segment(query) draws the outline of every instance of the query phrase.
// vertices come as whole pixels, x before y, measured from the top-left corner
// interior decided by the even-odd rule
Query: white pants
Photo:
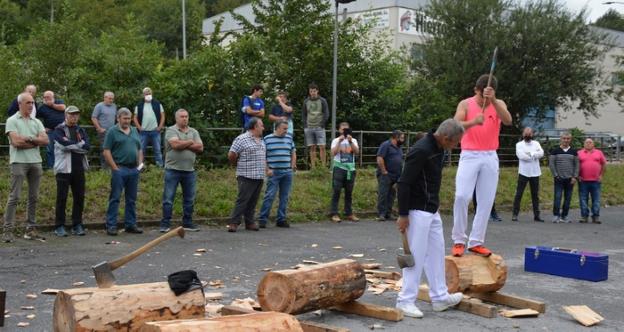
[[[445,276],[444,238],[442,225],[442,221],[438,212],[434,214],[428,212],[417,210],[409,210],[409,225],[406,231],[409,247],[415,262],[414,267],[402,268],[403,281],[401,290],[398,295],[397,303],[403,304],[414,303],[417,298],[423,268],[428,281],[430,298],[434,302],[445,301],[448,297],[448,291]]]
[[[455,244],[460,243],[465,244],[467,239],[469,248],[484,244],[491,209],[495,199],[499,174],[499,162],[498,157],[495,151],[462,151],[456,176],[456,189],[454,207],[454,224],[452,232],[452,239]],[[477,207],[472,226],[470,237],[466,237],[466,232],[468,220],[468,206],[472,198],[476,187]]]

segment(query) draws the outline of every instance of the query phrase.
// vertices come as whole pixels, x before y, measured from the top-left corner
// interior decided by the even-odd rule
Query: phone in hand
[[[346,139],[350,134],[351,136],[352,132],[351,128],[344,128],[343,131],[343,135]]]

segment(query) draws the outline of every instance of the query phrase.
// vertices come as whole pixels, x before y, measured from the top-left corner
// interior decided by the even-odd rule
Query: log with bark
[[[362,296],[366,288],[366,278],[363,268],[357,261],[349,259],[343,259],[323,264],[308,266],[295,270],[285,270],[269,272],[263,278],[258,286],[257,295],[263,311],[273,311],[296,314],[332,307],[338,304],[350,302]]]
[[[114,330],[137,331],[147,322],[180,319],[203,318],[205,313],[205,300],[202,290],[198,289],[176,296],[170,288],[167,282],[150,283],[116,286],[109,288],[81,288],[62,290],[58,292],[54,305],[53,320],[54,331],[110,331]]]
[[[473,255],[465,255],[460,257],[446,256],[446,279],[449,292],[472,292],[476,293],[489,292],[494,292],[502,288],[506,282],[507,272],[507,267],[503,258],[499,255],[492,254],[489,258]]]
[[[284,313],[268,312],[253,313],[240,315],[219,317],[207,319],[184,320],[162,321],[145,323],[139,332],[175,332],[182,331],[189,332],[212,331],[217,332],[221,331],[234,332],[254,331],[255,332],[303,332],[302,327],[294,316]]]

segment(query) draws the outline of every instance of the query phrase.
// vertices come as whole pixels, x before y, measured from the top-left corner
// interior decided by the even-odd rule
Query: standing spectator
[[[138,103],[134,110],[134,116],[133,121],[140,134],[142,153],[144,157],[148,146],[151,145],[154,153],[155,162],[158,167],[163,167],[163,161],[161,147],[161,132],[164,127],[165,121],[165,112],[161,103],[157,100],[153,98],[152,91],[149,87],[143,88],[143,100]]]
[[[249,124],[251,119],[255,117],[262,119],[265,114],[265,107],[263,99],[261,98],[263,94],[263,88],[259,85],[254,85],[251,90],[251,95],[243,97],[242,105],[241,109],[241,113],[243,117],[243,127],[245,130],[249,129]]]
[[[316,148],[319,147],[319,154],[322,166],[325,167],[327,158],[325,149],[326,141],[325,129],[327,121],[329,117],[329,109],[326,99],[320,96],[318,87],[315,83],[310,84],[308,89],[309,95],[304,101],[302,111],[302,116],[304,129],[305,143],[309,150],[311,166],[312,168],[316,167]]]
[[[539,142],[533,140],[534,133],[531,127],[526,127],[523,131],[523,140],[516,144],[516,154],[519,160],[518,177],[516,192],[513,204],[512,221],[518,221],[518,216],[520,209],[520,205],[523,194],[527,184],[529,182],[533,210],[534,222],[545,222],[540,216],[539,199],[539,179],[541,175],[540,160],[545,154]]]
[[[111,191],[106,216],[106,230],[107,234],[113,236],[117,235],[117,219],[120,199],[122,191],[124,191],[125,201],[125,209],[124,224],[126,233],[143,233],[142,229],[137,226],[136,217],[136,199],[138,190],[139,172],[143,165],[143,153],[141,147],[141,140],[137,129],[131,126],[132,114],[128,108],[122,108],[118,111],[117,118],[117,125],[110,128],[107,131],[103,147],[103,153],[105,158],[111,169]]]
[[[502,222],[502,219],[497,213],[495,202],[493,202],[491,211],[490,212],[489,222]],[[472,199],[473,207],[474,212],[476,213],[478,204],[477,205],[476,190],[475,192],[474,190]]]
[[[269,114],[269,120],[274,123],[273,129],[275,130],[277,122],[281,120],[286,121],[288,125],[287,133],[292,137],[294,137],[294,127],[292,118],[293,114],[293,109],[292,105],[288,99],[288,94],[284,91],[279,91],[276,99],[276,103],[271,110],[271,114]]]
[[[32,96],[35,101],[32,106],[32,111],[30,115],[32,119],[36,118],[37,109],[36,100],[36,95],[37,89],[35,85],[31,84],[25,87],[23,91],[28,93]],[[16,97],[11,103],[7,111],[7,118],[15,114],[19,111],[19,105]]]
[[[424,138],[419,140],[410,150],[407,156],[405,166],[398,182],[398,195],[399,217],[397,221],[397,225],[400,232],[406,235],[408,245],[414,259],[414,266],[402,268],[404,282],[402,288],[398,295],[396,307],[402,311],[406,316],[420,318],[424,315],[415,304],[421,280],[421,275],[424,269],[429,285],[429,294],[434,311],[443,311],[459,303],[463,297],[462,293],[449,294],[445,278],[444,238],[442,221],[438,210],[440,203],[439,193],[441,184],[445,150],[449,150],[457,146],[464,132],[462,124],[455,120],[450,119],[443,121],[435,132],[431,132]]]
[[[553,223],[565,222],[570,223],[571,221],[568,216],[573,189],[577,178],[579,174],[579,161],[576,149],[570,146],[572,135],[568,132],[563,132],[560,136],[560,146],[551,150],[549,157],[549,167],[554,177],[554,184]],[[560,210],[562,195],[563,192],[563,206]]]
[[[396,190],[395,186],[402,171],[403,159],[403,152],[401,148],[404,142],[404,133],[399,130],[394,130],[391,135],[391,138],[381,144],[377,152],[377,170],[376,174],[378,182],[378,199],[377,208],[378,214],[377,221],[383,221],[390,219],[393,205],[396,194]]]
[[[579,193],[581,213],[581,218],[579,222],[583,223],[587,223],[589,214],[588,206],[589,200],[589,195],[591,195],[592,201],[591,209],[592,223],[600,224],[599,215],[600,217],[601,191],[601,185],[602,177],[606,169],[606,159],[602,151],[595,148],[592,138],[587,138],[584,142],[584,148],[578,151],[579,169]]]
[[[164,187],[162,208],[163,210],[163,218],[160,224],[160,232],[164,233],[169,231],[171,223],[172,212],[175,195],[178,184],[181,186],[183,199],[183,216],[182,220],[184,229],[188,231],[199,231],[199,228],[193,223],[192,219],[196,189],[196,174],[194,166],[197,154],[203,152],[203,143],[197,130],[189,126],[189,112],[184,109],[178,109],[175,114],[175,118],[176,124],[167,128],[165,138],[165,152],[166,150]]]
[[[72,234],[81,236],[85,235],[82,219],[84,206],[85,184],[85,172],[88,168],[87,154],[90,147],[88,137],[84,129],[78,126],[80,111],[76,106],[68,106],[65,111],[65,121],[56,127],[54,132],[55,148],[55,161],[54,170],[56,177],[57,188],[56,207],[55,229],[54,233],[60,237],[64,237],[68,235],[65,229],[67,196],[71,187],[73,200],[72,211]]]
[[[231,216],[231,220],[228,226],[228,232],[236,232],[244,216],[245,224],[245,229],[255,231],[260,230],[254,219],[255,208],[262,188],[265,172],[268,174],[268,170],[266,166],[266,148],[262,136],[264,128],[262,119],[257,117],[253,117],[249,119],[248,128],[246,132],[238,136],[234,141],[228,153],[228,158],[231,164],[236,166],[236,175],[238,186],[238,196],[233,210]]]
[[[349,123],[343,122],[339,124],[339,136],[332,141],[331,146],[331,151],[333,158],[333,168],[332,185],[333,191],[331,203],[331,218],[333,222],[341,222],[338,212],[338,205],[342,189],[344,188],[344,212],[346,219],[355,222],[360,220],[353,214],[352,207],[352,194],[355,182],[356,173],[355,166],[355,155],[359,153],[359,148],[357,140],[351,136],[352,132]]]
[[[458,104],[454,119],[461,122],[466,131],[461,141],[461,153],[456,176],[456,189],[454,207],[454,224],[452,232],[453,245],[451,253],[455,256],[463,256],[467,241],[468,250],[474,254],[487,257],[492,253],[488,248],[484,246],[489,216],[494,202],[497,189],[499,170],[499,162],[497,153],[501,124],[512,125],[512,118],[505,102],[496,96],[497,78],[486,74],[479,77],[474,88],[474,96],[463,100]],[[469,237],[465,234],[468,226],[468,207],[472,194],[476,191],[478,203]]]
[[[114,102],[114,93],[110,91],[106,91],[103,97],[103,101],[96,105],[91,116],[91,120],[96,130],[99,143],[101,148],[103,144],[107,129],[115,125],[115,122],[117,110],[117,106]],[[100,153],[100,163],[102,168],[107,169],[108,165],[105,160],[102,153]]]
[[[27,225],[24,239],[44,239],[36,232],[36,209],[40,179],[42,175],[42,160],[38,147],[48,145],[48,137],[42,124],[38,119],[33,119],[29,116],[33,109],[34,99],[30,93],[23,92],[18,96],[19,112],[8,118],[5,127],[5,134],[9,137],[10,190],[4,214],[4,227],[3,242],[10,242],[14,241],[13,232],[16,210],[24,180],[28,181]]]
[[[45,130],[48,135],[49,144],[46,148],[46,169],[52,169],[54,166],[54,136],[53,138],[54,129],[60,124],[65,121],[65,112],[66,107],[62,99],[56,99],[53,91],[45,91],[43,95],[43,104],[41,104],[38,110],[37,116],[42,120]]]
[[[296,149],[291,135],[287,133],[290,124],[285,120],[280,119],[275,124],[275,130],[273,134],[268,135],[263,139],[266,147],[267,171],[267,185],[265,194],[259,217],[259,228],[266,228],[267,221],[276,195],[279,189],[279,204],[277,212],[276,226],[286,228],[290,227],[286,217],[286,213],[293,177],[293,172],[296,168]]]

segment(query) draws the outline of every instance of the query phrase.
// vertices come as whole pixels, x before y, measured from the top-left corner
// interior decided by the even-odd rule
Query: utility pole
[[[186,59],[187,55],[186,40],[186,17],[185,0],[182,0],[182,35],[183,55],[183,59]]]

